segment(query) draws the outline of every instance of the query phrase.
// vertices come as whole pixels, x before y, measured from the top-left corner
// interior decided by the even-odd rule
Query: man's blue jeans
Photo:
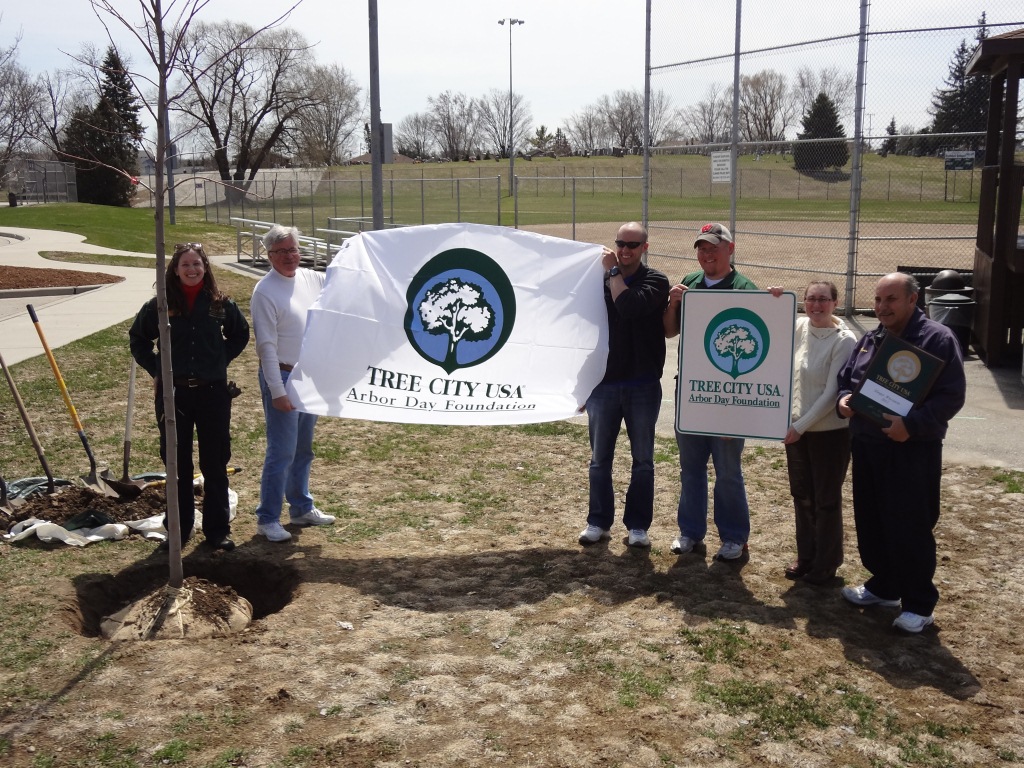
[[[677,433],[676,437],[679,449],[681,490],[677,516],[680,533],[696,541],[704,540],[707,530],[708,494],[708,460],[712,458],[715,469],[714,498],[714,520],[721,540],[742,544],[748,541],[750,529],[749,511],[741,464],[741,455],[745,443],[744,439]]]
[[[616,441],[624,420],[632,457],[631,479],[626,494],[623,522],[626,528],[648,530],[653,518],[654,484],[654,447],[655,429],[661,404],[662,392],[660,379],[648,382],[624,384],[620,383],[599,384],[588,398],[586,406],[592,454],[589,470],[589,510],[587,523],[608,530],[614,523],[615,509],[612,470]]]
[[[288,499],[291,517],[299,516],[313,509],[314,502],[309,490],[309,478],[313,457],[312,441],[317,416],[297,411],[283,412],[273,407],[271,394],[261,367],[258,376],[266,425],[267,445],[260,486],[260,503],[256,510],[257,524],[263,524],[280,521],[283,499]],[[288,372],[282,371],[283,378],[287,382]]]

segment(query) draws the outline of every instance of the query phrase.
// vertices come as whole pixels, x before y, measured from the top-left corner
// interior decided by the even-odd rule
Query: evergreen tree
[[[824,93],[819,93],[802,120],[803,132],[797,135],[798,140],[809,139],[838,139],[830,142],[799,143],[793,144],[794,167],[798,170],[819,170],[831,167],[838,168],[843,166],[849,161],[849,151],[844,130],[840,122],[834,102]]]
[[[966,76],[967,67],[975,46],[969,47],[964,39],[954,53],[945,82],[945,88],[938,89],[933,95],[930,113],[933,117],[930,133],[948,133],[985,132],[987,119],[990,77],[986,75]],[[961,139],[946,139],[936,142],[943,145],[977,149],[983,144],[983,136],[965,137]],[[985,12],[978,20],[978,28],[975,39],[978,44],[988,37]]]
[[[116,49],[110,46],[102,65],[103,79],[101,83],[99,100],[94,108],[81,107],[75,111],[67,128],[63,148],[67,159],[75,164],[79,202],[123,206],[129,205],[135,192],[132,178],[138,174],[138,149],[141,142],[143,131],[139,118],[140,107],[132,89],[130,78]]]
[[[897,147],[897,138],[898,133],[895,116],[893,116],[891,122],[886,128],[886,134],[890,137],[885,140],[881,148],[880,153],[883,157],[891,153],[896,153]]]

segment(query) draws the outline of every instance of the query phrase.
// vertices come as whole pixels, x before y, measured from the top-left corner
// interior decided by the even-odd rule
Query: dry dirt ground
[[[1022,495],[1007,492],[993,469],[948,465],[944,473],[937,581],[942,595],[934,628],[912,638],[892,632],[892,609],[856,609],[839,598],[838,586],[862,580],[847,491],[847,562],[835,584],[820,588],[784,579],[783,566],[793,557],[792,517],[782,448],[747,446],[745,468],[753,522],[749,560],[721,564],[702,551],[679,557],[669,553],[679,486],[673,441],[659,440],[653,549],[628,549],[619,526],[611,542],[584,549],[575,543],[585,515],[588,453],[585,426],[565,423],[522,428],[435,428],[323,419],[318,426],[312,489],[322,507],[340,518],[331,528],[293,529],[293,541],[275,545],[254,534],[260,455],[233,456],[246,470],[231,479],[239,497],[235,552],[215,554],[194,537],[184,551],[184,573],[232,588],[254,605],[254,623],[240,635],[215,640],[109,643],[96,636],[100,618],[167,579],[168,559],[139,537],[77,549],[39,544],[0,545],[4,609],[0,616],[4,663],[0,676],[0,764],[15,766],[380,766],[744,766],[863,766],[1024,766],[1024,645],[1019,622],[1024,526]],[[250,385],[237,403],[234,430],[239,436],[258,419],[258,397]],[[619,489],[628,475],[628,451],[622,440],[615,470]]]

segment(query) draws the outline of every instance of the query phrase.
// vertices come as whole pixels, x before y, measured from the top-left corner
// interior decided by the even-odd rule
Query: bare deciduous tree
[[[599,107],[595,105],[589,105],[579,112],[572,114],[565,124],[565,133],[574,152],[578,154],[586,154],[598,148],[610,146],[610,139],[607,126]]]
[[[297,32],[284,28],[256,30],[244,23],[226,21],[214,23],[198,22],[191,26],[176,51],[175,69],[183,76],[182,96],[173,106],[204,131],[209,141],[214,162],[222,180],[240,182],[253,179],[281,138],[304,111],[318,106],[322,96],[310,90],[303,78],[312,65],[310,45]]]
[[[42,94],[39,85],[18,62],[17,53],[20,37],[7,48],[0,48],[0,175],[3,175],[3,170],[15,153],[27,147],[36,131]]]
[[[795,106],[784,75],[774,70],[764,70],[750,76],[742,76],[740,82],[739,117],[742,138],[748,142],[784,140],[786,131],[793,123],[795,116]]]
[[[396,151],[408,157],[423,159],[428,157],[433,153],[435,145],[433,133],[431,115],[424,113],[415,113],[402,119],[393,136],[393,140]]]
[[[468,159],[477,143],[479,120],[479,110],[476,100],[459,93],[446,91],[435,97],[427,99],[431,109],[432,129],[442,156],[452,161]]]
[[[338,64],[312,66],[303,78],[308,84],[309,89],[316,98],[316,103],[299,112],[292,133],[297,154],[305,160],[315,165],[339,165],[343,160],[345,147],[360,124],[363,105],[361,98],[361,90],[350,73]]]
[[[509,118],[509,92],[498,89],[491,89],[478,103],[482,140],[487,141],[499,157],[508,158],[511,152],[522,146],[528,137],[533,118],[529,107],[521,95],[513,93],[512,104],[512,138],[510,147]]]
[[[642,146],[643,126],[643,97],[637,90],[618,90],[611,97],[604,95],[598,100],[598,108],[617,146],[632,149]]]
[[[663,143],[667,136],[677,133],[679,129],[677,116],[675,111],[672,107],[671,99],[664,90],[660,89],[651,92],[649,108],[649,129],[651,146],[657,146]],[[641,117],[643,107],[641,99]]]
[[[808,112],[820,93],[824,93],[831,101],[835,107],[840,119],[846,119],[852,114],[856,80],[853,74],[834,66],[822,68],[816,72],[808,66],[803,66],[798,69],[793,86],[793,95],[798,115],[802,116]]]
[[[731,121],[731,88],[725,88],[715,83],[708,86],[703,99],[695,104],[680,110],[679,117],[684,132],[687,138],[701,144],[729,141]]]
[[[170,83],[183,56],[182,49],[198,14],[210,0],[169,0],[166,12],[162,0],[137,0],[141,22],[128,18],[126,11],[114,6],[114,0],[90,0],[93,10],[106,28],[106,18],[111,19],[134,36],[146,51],[152,71],[147,74],[137,71],[128,73],[136,94],[156,124],[156,140],[153,153],[157,168],[163,166],[171,139],[167,134],[169,105],[183,94],[169,94]],[[167,436],[167,512],[170,553],[169,587],[180,588],[184,580],[181,558],[177,490],[176,432],[173,387],[164,387],[164,402]],[[164,216],[165,188],[162,174],[156,173],[154,205],[157,303],[160,331],[161,378],[165,381],[173,381],[167,299],[164,284],[166,260]],[[292,5],[273,23],[277,23],[294,9]],[[113,45],[113,37],[107,27],[108,38]]]

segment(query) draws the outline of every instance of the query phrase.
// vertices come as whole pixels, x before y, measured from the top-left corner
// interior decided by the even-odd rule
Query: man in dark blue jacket
[[[877,605],[903,608],[893,627],[916,634],[933,622],[933,610],[940,596],[933,582],[936,565],[936,546],[933,530],[939,518],[942,445],[950,420],[965,403],[966,382],[960,346],[952,330],[928,318],[917,306],[919,287],[912,275],[894,272],[881,278],[876,287],[875,310],[880,327],[862,338],[839,375],[837,413],[850,420],[854,514],[861,562],[871,575],[863,585],[843,588],[843,597],[858,606]],[[849,401],[886,334],[891,334],[941,359],[945,364],[924,398],[912,406],[905,416],[885,415],[888,425],[881,425],[850,408]]]
[[[589,509],[586,528],[579,535],[579,544],[587,546],[609,538],[615,512],[612,467],[616,441],[624,421],[629,439],[632,459],[631,479],[626,493],[623,522],[628,531],[627,545],[635,547],[650,547],[648,531],[653,518],[655,429],[662,398],[661,379],[666,353],[662,322],[669,291],[667,276],[643,263],[643,257],[648,247],[647,231],[640,223],[630,221],[619,228],[615,241],[616,251],[605,248],[602,263],[605,272],[604,295],[609,319],[609,349],[605,375],[588,399],[586,405],[592,454],[589,470]]]

